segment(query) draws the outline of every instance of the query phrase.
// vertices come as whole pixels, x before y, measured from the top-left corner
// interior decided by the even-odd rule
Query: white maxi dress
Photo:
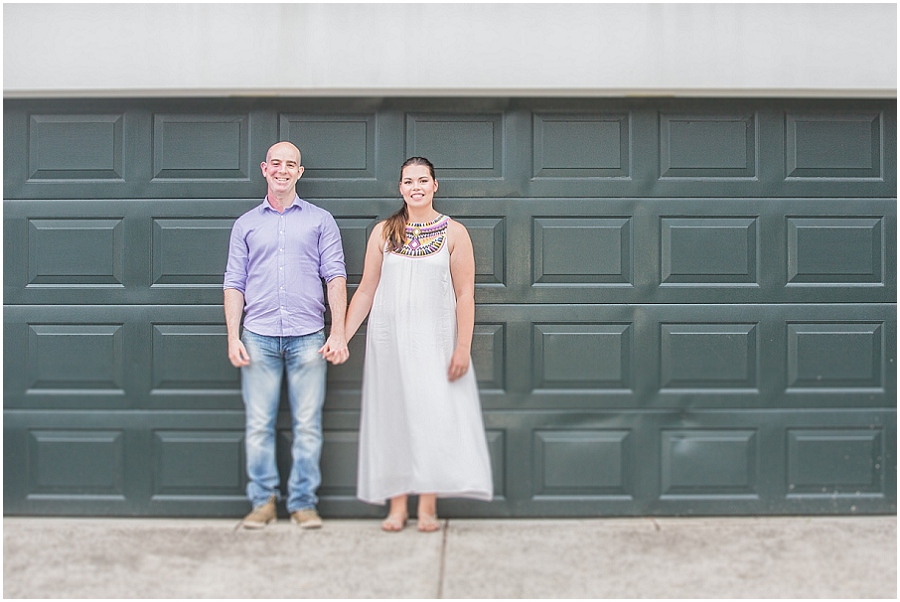
[[[368,320],[363,378],[357,498],[372,504],[383,504],[390,498],[405,494],[433,493],[440,497],[462,497],[489,501],[493,492],[491,468],[474,369],[471,364],[465,375],[451,383],[447,374],[457,338],[456,299],[450,272],[450,255],[446,235],[440,249],[428,255],[412,257],[388,251],[384,251],[381,275]]]

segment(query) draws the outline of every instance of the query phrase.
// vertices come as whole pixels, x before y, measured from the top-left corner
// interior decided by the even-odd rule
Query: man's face
[[[262,172],[267,181],[269,190],[276,194],[282,194],[294,190],[297,182],[305,169],[300,164],[300,152],[292,145],[284,143],[279,143],[270,148],[265,162],[261,163]]]

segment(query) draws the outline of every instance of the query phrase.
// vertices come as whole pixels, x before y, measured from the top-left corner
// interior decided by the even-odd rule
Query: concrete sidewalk
[[[4,518],[3,595],[11,598],[568,598],[897,598],[897,523],[896,516],[880,517],[650,518],[531,520],[445,519],[442,533],[418,534],[413,523],[402,533],[381,533],[378,520],[331,520],[320,531],[302,531],[283,519],[260,533],[236,529],[237,521],[218,519],[122,519]]]

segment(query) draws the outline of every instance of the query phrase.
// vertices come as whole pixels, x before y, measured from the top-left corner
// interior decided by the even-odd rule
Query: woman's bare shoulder
[[[461,243],[465,248],[470,248],[472,244],[467,230],[463,224],[450,217],[448,224],[448,237],[449,249],[452,254],[457,247],[457,243]]]
[[[464,225],[460,222],[453,218],[448,216],[448,228],[451,234],[452,235],[456,235],[463,234],[468,237],[468,232]]]
[[[370,236],[371,239],[377,235],[381,236],[386,223],[386,220],[382,220],[375,225]]]

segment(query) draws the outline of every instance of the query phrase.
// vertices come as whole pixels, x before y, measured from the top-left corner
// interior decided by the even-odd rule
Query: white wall
[[[248,95],[524,95],[837,96],[897,97],[897,4],[213,4],[3,4],[4,61],[4,97]]]

